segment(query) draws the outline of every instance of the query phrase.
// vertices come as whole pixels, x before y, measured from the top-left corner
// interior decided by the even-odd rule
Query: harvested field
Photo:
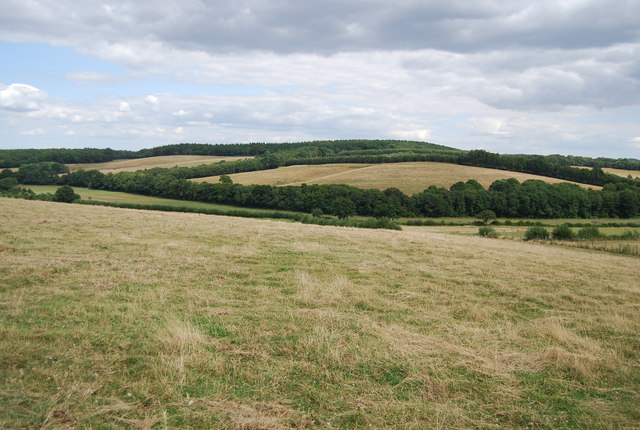
[[[515,178],[522,182],[529,179],[536,179],[551,183],[567,182],[559,179],[501,170],[432,162],[411,162],[407,163],[357,164],[296,165],[269,170],[234,174],[230,176],[235,183],[248,184],[280,185],[321,184],[335,184],[340,183],[355,186],[360,188],[383,189],[394,187],[408,194],[414,194],[422,191],[431,185],[448,188],[454,183],[471,179],[475,179],[486,188],[493,182],[499,179]],[[218,182],[219,176],[193,179],[195,181]],[[581,185],[590,188],[600,188],[591,186]]]

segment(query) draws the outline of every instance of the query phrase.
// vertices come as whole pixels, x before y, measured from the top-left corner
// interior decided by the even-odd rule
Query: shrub
[[[590,240],[597,239],[603,237],[602,233],[599,231],[598,227],[593,226],[589,226],[580,229],[577,234],[578,239],[583,240]]]
[[[483,237],[488,237],[495,238],[497,237],[497,233],[494,228],[493,228],[489,226],[484,226],[479,228],[479,230],[478,234]]]
[[[640,238],[640,233],[636,230],[627,230],[621,235],[621,239],[626,240],[635,240]]]
[[[59,202],[71,203],[76,200],[80,199],[80,196],[74,192],[73,188],[67,185],[58,188],[54,195],[54,201]]]
[[[8,190],[10,189],[18,186],[18,181],[16,178],[12,177],[8,177],[0,179],[0,190]]]
[[[559,225],[553,229],[552,234],[553,239],[558,240],[575,240],[575,234],[568,225],[564,224]]]
[[[523,239],[526,241],[533,240],[545,240],[549,238],[549,234],[548,230],[543,227],[539,226],[533,226],[526,231]]]

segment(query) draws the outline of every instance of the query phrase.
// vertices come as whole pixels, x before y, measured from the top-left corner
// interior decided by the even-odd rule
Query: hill
[[[0,428],[66,427],[166,427],[260,429],[309,428],[631,428],[637,424],[640,399],[640,327],[637,259],[526,243],[426,233],[358,230],[189,214],[147,212],[0,198],[0,292]]]
[[[282,185],[321,184],[345,184],[361,188],[384,190],[391,187],[396,188],[409,195],[420,192],[432,185],[447,188],[459,181],[465,182],[470,179],[475,179],[487,189],[495,180],[515,178],[521,182],[531,179],[541,180],[550,183],[569,182],[554,178],[502,170],[433,162],[409,162],[407,163],[297,165],[268,170],[240,173],[229,175],[235,183],[245,184]],[[219,176],[192,179],[197,182],[218,182]],[[595,190],[601,187],[578,184]]]
[[[159,167],[164,168],[168,168],[176,166],[184,167],[199,166],[197,165],[217,163],[221,161],[234,161],[249,158],[253,158],[248,156],[211,156],[189,155],[173,155],[171,156],[160,156],[131,159],[117,160],[101,163],[88,163],[68,164],[69,170],[74,171],[81,169],[88,170],[97,170],[106,173],[115,173],[125,171],[134,171]]]

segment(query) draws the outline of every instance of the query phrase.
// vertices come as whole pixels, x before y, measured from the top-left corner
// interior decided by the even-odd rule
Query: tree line
[[[0,150],[0,168],[14,168],[24,164],[52,161],[65,164],[80,163],[94,163],[111,161],[117,159],[131,159],[155,156],[178,155],[231,156],[255,156],[270,153],[278,153],[287,158],[304,158],[342,154],[348,154],[353,151],[358,152],[380,151],[403,152],[436,152],[459,153],[460,150],[426,142],[390,140],[337,140],[333,141],[320,141],[281,143],[213,144],[185,143],[168,145],[135,151],[91,148],[73,149],[18,149]]]

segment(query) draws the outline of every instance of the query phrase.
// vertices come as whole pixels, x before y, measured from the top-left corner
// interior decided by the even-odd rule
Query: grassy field
[[[258,209],[208,203],[171,199],[127,193],[92,189],[77,187],[73,187],[76,193],[80,195],[82,199],[87,200],[101,201],[113,203],[128,203],[146,205],[168,205],[178,207],[197,209],[212,209],[228,211],[235,210],[240,210],[261,213],[273,212],[273,210],[263,209]],[[25,188],[29,188],[38,193],[55,193],[58,187],[53,185],[29,185]],[[282,210],[277,212],[290,213],[295,212]]]
[[[174,166],[191,167],[203,164],[210,164],[222,161],[233,161],[241,159],[252,158],[245,156],[210,156],[188,155],[174,155],[170,156],[160,156],[135,159],[115,160],[109,162],[101,163],[67,164],[72,172],[80,169],[91,170],[98,170],[104,173],[115,173],[125,171],[134,171],[159,167],[169,168]]]
[[[235,183],[248,184],[282,185],[321,184],[342,183],[362,188],[377,189],[385,189],[391,187],[395,187],[408,194],[414,194],[422,191],[431,185],[448,188],[454,183],[471,179],[475,179],[486,188],[494,181],[500,179],[515,178],[522,182],[528,179],[537,179],[552,183],[565,182],[559,179],[508,171],[450,164],[446,163],[424,162],[409,162],[407,163],[368,164],[339,164],[291,166],[270,170],[234,174],[230,176]],[[218,182],[219,176],[193,179],[195,181]]]
[[[636,428],[640,420],[640,293],[638,259],[528,243],[448,235],[416,230],[399,232],[327,227],[190,214],[151,212],[0,198],[0,393],[0,428],[233,428],[237,429],[336,428],[446,429],[509,428]]]

